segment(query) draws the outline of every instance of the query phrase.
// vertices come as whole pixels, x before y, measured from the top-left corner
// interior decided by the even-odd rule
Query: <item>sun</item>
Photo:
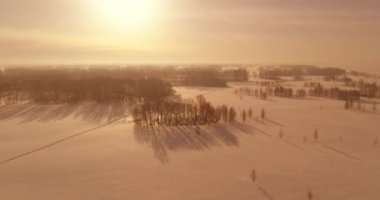
[[[94,0],[97,12],[99,13],[102,20],[109,25],[116,26],[120,28],[136,28],[140,27],[147,26],[153,21],[157,6],[157,0]]]

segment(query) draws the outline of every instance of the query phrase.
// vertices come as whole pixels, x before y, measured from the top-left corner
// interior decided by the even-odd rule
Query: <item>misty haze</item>
[[[312,1],[290,0],[222,0],[216,1],[184,0],[2,0],[0,4],[0,200],[95,200],[108,199],[155,200],[252,200],[380,200],[380,56],[380,2],[373,0],[326,0]]]

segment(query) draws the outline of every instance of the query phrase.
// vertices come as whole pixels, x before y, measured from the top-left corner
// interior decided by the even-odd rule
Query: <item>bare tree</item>
[[[264,121],[266,117],[266,114],[265,109],[262,109],[261,112],[261,119]]]
[[[312,200],[313,199],[313,195],[312,191],[309,190],[307,195],[308,199],[308,200]]]
[[[222,118],[225,124],[226,122],[227,124],[228,118],[228,107],[225,105],[223,105],[222,108]]]
[[[280,129],[279,134],[280,139],[283,139],[284,135],[284,133],[282,129]]]
[[[251,173],[251,179],[253,183],[255,183],[257,178],[256,170],[254,168]]]
[[[314,131],[314,140],[317,142],[319,138],[319,130],[316,128]]]
[[[246,118],[247,115],[245,110],[243,110],[241,115],[243,123],[244,122],[245,124]]]
[[[230,107],[229,112],[229,119],[230,123],[234,123],[235,121],[236,116],[236,112],[234,108],[232,107]]]
[[[345,106],[344,106],[347,111],[350,107],[349,101],[347,99],[345,102]]]

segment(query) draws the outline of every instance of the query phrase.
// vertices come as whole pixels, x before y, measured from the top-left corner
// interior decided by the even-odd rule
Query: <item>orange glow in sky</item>
[[[222,0],[216,1],[186,0],[34,0],[1,0],[0,5],[0,62],[4,64],[27,63],[131,63],[136,62],[159,63],[225,63],[282,64],[314,64],[318,65],[368,69],[374,71],[380,69],[380,58],[377,54],[380,50],[380,2],[376,0],[321,0],[315,1],[293,0]]]

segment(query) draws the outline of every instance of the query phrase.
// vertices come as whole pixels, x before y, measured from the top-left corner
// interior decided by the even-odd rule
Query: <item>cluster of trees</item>
[[[361,79],[358,81],[354,81],[350,79],[349,80],[351,81],[345,81],[344,84],[347,87],[358,88],[361,95],[361,96],[371,98],[380,97],[380,86],[379,84],[378,86],[376,82],[370,83],[368,83]]]
[[[358,82],[358,86],[361,96],[371,98],[380,97],[380,86],[378,86],[375,82],[373,83],[367,83],[362,80],[359,80]]]
[[[355,102],[360,100],[361,95],[358,90],[351,90],[336,88],[338,87],[324,88],[320,83],[307,83],[314,86],[308,90],[302,88],[296,89],[279,86],[273,87],[269,86],[264,88],[254,88],[242,87],[234,90],[235,95],[239,95],[241,99],[244,96],[251,96],[260,99],[266,100],[269,96],[273,96],[285,98],[305,98],[307,95],[312,96],[330,98],[342,100],[347,101],[351,101]]]
[[[240,68],[238,69],[229,69],[223,70],[223,74],[224,80],[229,81],[248,81],[249,79],[249,73],[246,69]]]
[[[334,80],[342,82],[345,84],[353,82],[353,79],[346,76],[341,76],[343,77],[338,77]]]
[[[295,93],[295,97],[298,98],[305,98],[307,95],[307,91],[304,89],[297,89]]]
[[[336,76],[343,75],[347,72],[345,70],[338,68],[330,67],[326,67],[328,68],[312,68],[305,70],[307,71],[306,74],[309,75],[329,76]]]
[[[204,68],[206,69],[198,68],[188,68],[182,70],[182,76],[179,78],[181,79],[180,84],[188,86],[197,86],[218,87],[226,87],[227,85],[227,81],[223,79],[221,72],[216,69],[210,68]]]
[[[278,77],[283,76],[309,76],[313,75],[324,76],[333,76],[342,75],[346,73],[344,69],[330,67],[326,68],[320,68],[315,66],[303,65],[281,65],[283,66],[279,66],[271,67],[273,66],[265,67],[261,68],[259,71],[259,77],[265,79],[278,79]]]
[[[216,68],[186,68],[179,70],[179,74],[178,78],[179,80],[179,84],[189,86],[196,86],[219,87],[226,87],[228,81],[248,81],[249,77],[249,74],[247,70],[242,68],[236,69],[231,69],[223,70]]]
[[[312,82],[314,81],[308,82],[307,80],[304,84],[304,87],[314,88],[315,87],[321,87],[322,86],[321,83],[317,82]]]
[[[351,90],[336,88],[338,87],[325,88],[319,84],[319,85],[309,90],[309,95],[312,96],[323,97],[337,99],[347,101],[359,101],[360,99],[360,95],[359,91],[355,90]]]
[[[133,109],[133,115],[135,122],[139,124],[139,125],[143,124],[151,126],[189,126],[208,125],[217,123],[222,120],[226,123],[235,123],[237,113],[233,107],[228,107],[224,105],[216,107],[213,106],[201,95],[196,97],[196,102],[182,100],[181,98],[171,99],[166,99],[160,102],[152,101],[145,101],[144,103],[137,106]]]
[[[271,87],[266,87],[265,89],[261,88],[254,88],[242,87],[234,90],[235,95],[239,95],[241,99],[244,96],[249,96],[254,97],[258,99],[261,99],[266,100],[268,97],[268,93],[273,92],[268,90]]]
[[[371,103],[370,105],[363,103],[360,101],[356,101],[356,102],[350,99],[346,100],[345,99],[344,108],[347,110],[352,110],[363,111],[363,112],[367,111],[367,107],[370,107]],[[373,102],[372,105],[372,111],[376,111],[377,109],[377,102]]]
[[[305,79],[301,76],[294,76],[293,79],[295,81],[302,81]]]
[[[304,89],[299,89],[295,90],[292,88],[288,88],[281,86],[276,86],[274,87],[268,86],[263,89],[264,88],[250,88],[244,87],[236,89],[235,89],[234,93],[242,98],[244,96],[252,96],[256,98],[265,100],[270,96],[274,96],[286,98],[294,98],[292,97],[301,98],[305,98],[307,94],[306,90]]]
[[[375,74],[370,74],[365,72],[351,71],[348,73],[354,76],[359,76],[367,78],[380,78],[380,76]]]
[[[255,82],[251,82],[257,86],[266,87],[272,86],[273,87],[279,86],[279,83],[274,81],[253,81]]]
[[[379,85],[375,82],[370,83],[366,82],[362,79],[355,81],[350,78],[346,76],[344,76],[340,78],[335,78],[331,80],[339,81],[343,82],[345,87],[357,88],[359,91],[360,95],[364,97],[373,98],[380,97],[380,85]],[[321,84],[317,82],[305,82],[305,87],[319,87]]]
[[[305,86],[309,87],[310,89],[306,89],[302,88],[296,89],[284,87],[279,85],[272,87],[273,86],[268,86],[264,88],[254,88],[242,87],[234,90],[235,95],[239,95],[241,99],[244,96],[251,96],[260,99],[266,99],[270,96],[273,96],[287,98],[304,98],[309,95],[310,96],[329,98],[347,101],[349,106],[350,105],[359,101],[362,95],[363,91],[352,89],[343,89],[336,87],[324,88],[320,83],[314,82],[305,82]],[[363,85],[363,88],[367,88],[365,91],[369,91],[367,87],[367,85]],[[370,97],[375,97],[371,95]]]
[[[293,90],[292,88],[288,88],[280,86],[275,88],[274,89],[274,95],[278,97],[292,98],[293,96]]]
[[[287,88],[282,86],[278,86],[274,88],[274,96],[286,98],[305,98],[307,95],[307,91],[304,89],[299,89]]]
[[[304,75],[306,67],[307,68],[312,66],[304,66],[300,67],[290,66],[285,65],[283,66],[273,66],[263,67],[259,69],[259,77],[265,79],[278,79],[279,76],[300,76]]]

